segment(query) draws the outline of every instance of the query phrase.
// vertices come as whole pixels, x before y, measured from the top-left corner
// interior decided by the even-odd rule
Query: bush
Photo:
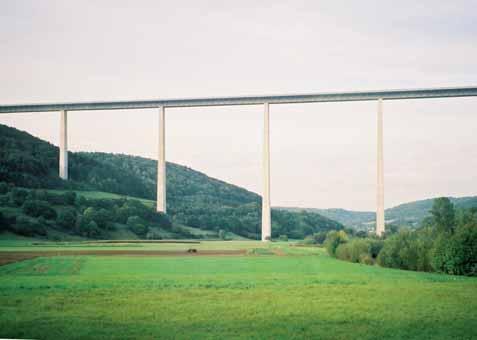
[[[24,190],[25,189],[13,188],[10,192],[10,198],[13,203],[17,206],[22,206],[25,201],[27,196],[28,196],[28,191]]]
[[[4,195],[0,195],[0,206],[11,206],[12,204],[10,200],[10,196],[7,194],[2,194]]]
[[[344,231],[340,230],[341,231],[332,231],[328,232],[325,242],[325,246],[329,255],[332,256],[336,256],[336,250],[340,244],[346,243],[348,241],[348,237],[346,233]]]
[[[369,240],[361,239],[353,239],[349,242],[338,245],[336,252],[336,258],[344,260],[357,263],[361,261],[359,260],[365,256],[371,258],[369,254]]]
[[[226,231],[222,229],[220,229],[218,233],[218,235],[219,239],[224,240],[226,239]]]
[[[326,239],[327,235],[327,232],[325,231],[320,231],[320,232],[309,235],[305,237],[304,242],[306,244],[318,244],[320,245],[324,243]]]
[[[47,233],[45,227],[39,223],[34,219],[24,216],[18,216],[16,219],[16,223],[11,227],[12,231],[18,234],[25,236],[32,236],[36,235],[45,236]]]
[[[369,241],[369,254],[371,258],[375,260],[378,256],[380,252],[384,245],[384,241],[383,240],[371,239]]]
[[[128,218],[127,223],[127,224],[132,232],[141,237],[146,237],[148,230],[147,226],[145,225],[145,221],[138,216],[132,216]]]
[[[410,270],[417,270],[418,266],[418,254],[416,238],[416,234],[408,230],[401,230],[400,232],[388,238],[384,243],[384,245],[377,258],[378,263],[383,266],[393,268],[398,268]]]
[[[5,231],[9,229],[10,224],[7,218],[0,212],[0,231]]]
[[[368,254],[364,254],[360,256],[359,263],[365,264],[368,265],[373,265],[374,263],[374,259]]]
[[[64,199],[68,206],[69,205],[74,205],[75,203],[76,197],[76,193],[72,191],[68,191],[63,194]]]
[[[158,233],[155,231],[151,231],[151,230],[147,232],[146,239],[151,240],[161,240],[162,238],[162,236]]]
[[[7,194],[10,190],[10,189],[9,185],[5,182],[0,182],[0,195]]]
[[[39,200],[26,200],[22,207],[22,211],[26,214],[33,217],[37,217],[41,216],[47,219],[55,219],[57,214],[55,210],[50,206],[48,202]]]
[[[455,214],[454,207],[448,198],[435,199],[431,212],[432,216],[423,220],[420,227],[416,230],[400,229],[387,234],[386,240],[374,239],[356,239],[346,242],[346,238],[339,236],[339,232],[330,232],[325,243],[330,254],[347,261],[371,264],[376,260],[380,266],[403,269],[422,271],[435,271],[449,274],[477,276],[477,208],[466,209],[460,208]]]
[[[65,228],[69,229],[73,229],[76,223],[77,214],[75,209],[70,207],[66,207],[62,209],[61,209],[58,215],[57,222],[58,225]]]
[[[279,240],[284,242],[288,242],[288,236],[286,235],[280,235],[279,238]]]
[[[99,228],[106,229],[113,229],[113,224],[114,218],[111,213],[107,210],[103,208],[98,209],[93,207],[88,207],[83,213],[84,218],[86,219],[88,223],[92,221],[96,223]]]
[[[160,226],[161,228],[169,230],[172,228],[172,223],[170,219],[166,214],[159,212],[151,211],[149,215],[148,216],[148,220]]]
[[[431,253],[432,262],[432,266],[435,271],[451,274],[460,275],[477,276],[477,224],[472,223],[459,227],[456,231],[454,235],[443,235],[437,239]]]

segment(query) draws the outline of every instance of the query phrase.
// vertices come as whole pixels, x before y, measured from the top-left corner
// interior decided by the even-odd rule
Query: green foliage
[[[144,237],[147,235],[148,229],[146,225],[144,220],[138,216],[132,216],[128,218],[127,223],[127,224],[133,232],[139,236]]]
[[[83,235],[89,237],[96,238],[101,236],[102,232],[95,221],[93,220],[89,221],[82,225],[82,229],[81,231]]]
[[[370,253],[370,243],[368,240],[356,238],[348,242],[339,244],[336,249],[335,254],[338,259],[344,260],[357,263],[360,262],[368,263],[371,258],[369,255]]]
[[[27,200],[23,204],[22,211],[26,214],[33,217],[37,217],[41,216],[47,219],[55,219],[57,215],[55,210],[52,208],[48,202],[39,200]]]
[[[45,226],[41,224],[35,219],[30,218],[26,216],[19,216],[16,218],[16,222],[11,228],[12,231],[20,235],[27,236],[33,236],[37,235],[42,236],[46,236],[47,234]]]
[[[377,258],[379,264],[386,267],[406,269],[409,270],[417,270],[417,260],[418,256],[417,251],[416,235],[408,230],[402,230],[398,233],[390,237],[385,241],[384,245]]]
[[[146,239],[151,240],[158,240],[162,239],[162,236],[160,234],[153,230],[149,230],[146,235]]]
[[[4,338],[55,339],[169,339],[383,339],[389,340],[414,339],[475,339],[477,319],[477,278],[453,277],[442,275],[385,269],[377,266],[365,267],[338,260],[325,255],[323,250],[316,247],[289,247],[284,244],[274,244],[272,250],[279,246],[285,256],[275,256],[259,242],[213,242],[194,244],[142,244],[140,249],[161,250],[214,249],[253,249],[254,256],[205,256],[185,257],[129,256],[84,256],[46,257],[0,266],[0,333]],[[111,250],[111,246],[89,246],[48,244],[32,248],[14,246],[15,250],[57,250],[63,252],[79,249]],[[138,248],[116,246],[124,250]]]
[[[452,204],[448,199],[441,198],[436,200],[432,210],[432,217],[424,219],[421,227],[417,230],[401,229],[397,232],[387,236],[385,240],[375,239],[353,239],[348,242],[339,242],[335,232],[329,234],[326,243],[329,254],[343,260],[371,264],[376,260],[381,266],[411,270],[424,271],[434,271],[451,274],[477,276],[477,209],[459,209],[456,215]]]
[[[10,190],[9,185],[5,182],[0,182],[0,195],[3,195],[9,192]]]
[[[346,233],[342,230],[338,231],[333,230],[329,232],[328,233],[324,244],[329,255],[334,256],[336,256],[336,251],[339,245],[348,242],[348,237]]]
[[[157,166],[156,161],[139,157],[101,153],[69,153],[69,172],[71,180],[63,181],[58,178],[58,148],[28,134],[0,124],[0,180],[23,187],[73,190],[95,190],[155,200],[156,196]],[[78,206],[80,212],[92,206],[98,211],[102,208],[112,212],[119,217],[113,222],[125,224],[129,216],[138,216],[171,231],[172,223],[214,231],[219,229],[257,240],[260,236],[261,200],[259,195],[241,188],[207,176],[184,166],[167,163],[167,198],[169,216],[157,215],[132,200],[127,200],[127,204],[104,199],[87,202],[84,198],[76,197],[74,192],[59,194],[48,193],[46,196],[30,198],[47,201],[54,206]],[[272,209],[272,237],[276,238],[280,235],[286,235],[291,238],[301,239],[316,232],[343,229],[341,224],[312,212],[293,212]],[[95,216],[97,225],[103,229],[111,228],[111,224],[105,224],[101,216]],[[21,206],[25,197],[18,197],[16,205]],[[39,190],[36,195],[45,194]],[[91,218],[89,211],[86,217]]]
[[[114,217],[111,212],[103,208],[97,208],[90,206],[83,212],[83,216],[85,220],[89,222],[94,221],[100,229],[111,229],[112,222],[114,219]]]
[[[477,223],[469,223],[459,227],[453,235],[445,234],[441,234],[436,241],[433,249],[432,250],[432,266],[435,271],[457,275],[464,275],[477,276]]]
[[[170,219],[167,215],[154,211],[152,205],[145,205],[141,201],[133,199],[127,199],[120,197],[112,199],[108,198],[88,199],[78,195],[74,192],[53,192],[45,190],[25,189],[19,191],[13,186],[9,184],[7,193],[0,196],[6,198],[5,203],[11,202],[11,193],[22,192],[21,197],[26,197],[21,211],[30,217],[26,220],[21,218],[19,223],[15,223],[15,216],[19,217],[20,212],[15,207],[10,211],[9,216],[4,216],[6,222],[2,222],[1,231],[8,230],[21,235],[38,235],[49,236],[44,231],[45,227],[56,229],[61,228],[64,233],[96,238],[109,236],[109,232],[114,230],[117,222],[125,224],[130,216],[138,216],[143,220],[143,224],[166,230],[170,230],[172,226]],[[188,237],[192,238],[196,237],[185,229],[180,229],[181,235],[177,235],[178,238]],[[147,234],[148,228],[135,227],[134,229],[144,238]],[[33,231],[36,227],[40,232]],[[56,237],[56,231],[51,237]],[[152,235],[151,237],[158,238],[159,236]],[[25,228],[24,232],[20,228]]]
[[[455,213],[454,206],[451,202],[447,197],[442,197],[434,200],[432,208],[430,211],[435,226],[439,232],[447,232],[452,233],[454,229],[455,219]]]
[[[226,232],[224,230],[220,229],[218,233],[218,235],[219,239],[224,240],[226,239]]]
[[[28,191],[23,189],[17,188],[13,188],[10,192],[10,198],[14,205],[18,206],[22,206],[26,199],[28,195]]]
[[[0,213],[0,231],[5,231],[9,229],[10,224],[8,220],[1,211]]]
[[[63,227],[68,229],[72,229],[76,224],[77,213],[75,209],[71,207],[66,207],[61,209],[58,215],[57,220],[57,224]]]
[[[325,242],[327,235],[328,232],[324,231],[320,231],[320,232],[309,235],[305,237],[304,242],[306,244],[314,244],[321,245]]]
[[[284,242],[288,242],[288,236],[286,235],[280,235],[279,238],[279,240]]]
[[[380,252],[384,245],[384,241],[379,239],[368,239],[369,249],[369,254],[368,254],[371,259],[375,260],[378,256]]]

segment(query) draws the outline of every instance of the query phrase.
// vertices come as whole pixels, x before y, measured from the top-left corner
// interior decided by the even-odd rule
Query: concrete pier
[[[379,98],[378,102],[377,125],[377,199],[376,222],[376,233],[378,236],[382,236],[385,230],[384,202],[384,180],[383,157],[383,100]]]
[[[159,113],[158,140],[158,144],[157,183],[157,211],[159,212],[166,213],[166,171],[165,148],[165,107],[161,106],[159,109]]]
[[[263,183],[262,206],[262,241],[269,241],[271,238],[271,219],[270,196],[270,146],[269,123],[269,103],[264,103],[264,123],[263,146]]]
[[[59,155],[59,177],[64,180],[68,180],[68,157],[67,134],[67,111],[63,109],[60,113],[60,132]]]

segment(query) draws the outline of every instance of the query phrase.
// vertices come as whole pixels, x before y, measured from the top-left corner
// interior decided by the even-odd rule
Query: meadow
[[[477,339],[477,278],[473,278],[398,270],[343,262],[330,257],[319,247],[294,247],[287,243],[272,243],[265,245],[256,241],[202,242],[198,244],[118,244],[78,243],[64,244],[44,243],[33,245],[27,241],[0,241],[0,252],[62,251],[62,256],[45,256],[0,266],[0,337],[47,339],[77,339],[94,338],[117,339],[191,339],[204,338],[217,339],[232,338],[255,339],[451,339]],[[198,253],[208,250],[245,250],[245,254],[238,256],[110,256],[108,250],[127,249],[185,251],[190,248],[197,249]],[[73,256],[63,255],[67,250],[103,250],[104,255]]]

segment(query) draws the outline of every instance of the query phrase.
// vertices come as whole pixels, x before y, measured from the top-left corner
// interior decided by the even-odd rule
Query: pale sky
[[[0,8],[0,104],[48,102],[140,99],[279,94],[477,85],[477,1],[231,1],[35,1],[1,0]],[[357,103],[325,103],[271,106],[271,205],[327,208],[334,207],[375,210],[376,142],[376,102]],[[442,195],[477,195],[477,98],[394,101],[384,103],[385,206],[389,207],[408,201]],[[166,160],[185,165],[256,192],[261,193],[262,106],[177,109],[167,110]],[[73,112],[69,114],[69,150],[116,152],[157,158],[157,110],[152,110]],[[0,123],[16,127],[58,145],[59,137],[59,115],[55,113],[0,115]]]

